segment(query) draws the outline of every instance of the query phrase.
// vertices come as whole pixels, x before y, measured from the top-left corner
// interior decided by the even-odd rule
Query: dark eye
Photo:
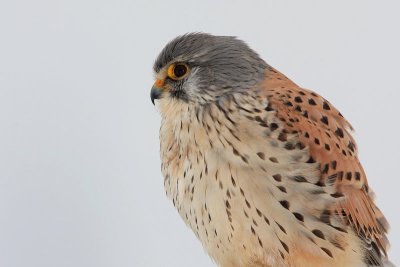
[[[187,70],[187,69],[186,65],[181,64],[177,64],[174,69],[174,75],[178,78],[182,77],[186,74]]]
[[[187,75],[189,71],[189,66],[184,63],[174,63],[169,66],[167,71],[170,78],[174,80],[178,80],[182,79]]]

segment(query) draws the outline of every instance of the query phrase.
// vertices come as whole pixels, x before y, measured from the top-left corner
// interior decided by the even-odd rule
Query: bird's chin
[[[196,105],[190,102],[182,100],[182,99],[176,97],[172,97],[168,96],[163,98],[156,101],[156,106],[159,111],[164,119],[170,120],[174,120],[180,118],[184,115],[187,115],[187,112],[190,112]]]

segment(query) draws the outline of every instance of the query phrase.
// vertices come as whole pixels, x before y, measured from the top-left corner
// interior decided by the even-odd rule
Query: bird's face
[[[166,45],[154,63],[154,70],[156,80],[151,90],[151,99],[154,104],[154,99],[159,99],[163,101],[184,101],[196,105],[203,105],[217,100],[222,96],[238,92],[245,92],[263,80],[265,71],[267,64],[252,50],[243,42],[233,37],[221,36],[213,36],[208,34],[198,33],[191,33],[176,38]]]

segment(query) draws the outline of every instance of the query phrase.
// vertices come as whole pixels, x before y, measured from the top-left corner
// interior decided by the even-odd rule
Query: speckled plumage
[[[384,266],[388,247],[386,236],[388,225],[383,215],[373,202],[364,171],[358,160],[356,144],[349,132],[351,126],[330,103],[315,93],[301,88],[260,59],[257,54],[242,42],[230,37],[219,37],[203,34],[188,34],[173,40],[161,53],[155,64],[156,78],[163,80],[163,94],[158,97],[162,120],[160,132],[162,170],[166,192],[186,224],[192,229],[210,256],[221,266]],[[168,78],[165,71],[170,64],[177,62],[186,62],[190,67],[190,74],[184,79],[177,82]]]

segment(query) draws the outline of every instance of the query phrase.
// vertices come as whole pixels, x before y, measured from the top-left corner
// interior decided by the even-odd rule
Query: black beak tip
[[[154,102],[155,99],[159,99],[161,97],[162,93],[162,91],[160,89],[152,87],[154,88],[151,89],[150,98],[151,96],[151,102],[154,104],[152,105],[156,104]]]

